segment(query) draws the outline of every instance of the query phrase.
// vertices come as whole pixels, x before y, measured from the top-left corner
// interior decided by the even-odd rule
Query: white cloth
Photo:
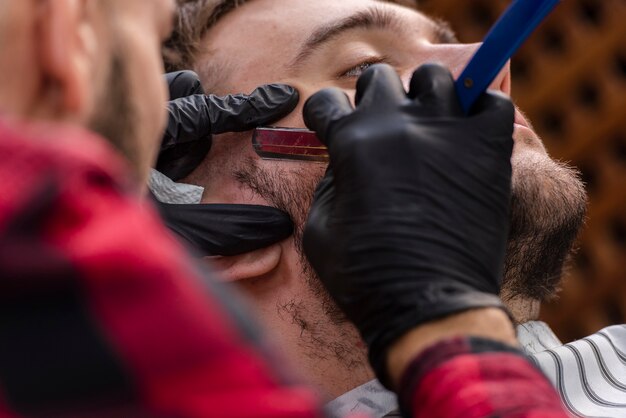
[[[200,204],[204,191],[203,187],[187,184],[174,182],[168,177],[156,170],[152,169],[148,185],[150,190],[159,201],[163,203],[174,204]]]
[[[326,413],[329,418],[344,418],[350,414],[360,413],[375,418],[381,418],[398,408],[398,403],[396,395],[386,389],[376,380],[373,380],[348,392],[328,403],[325,408]]]
[[[546,323],[539,321],[530,321],[517,326],[517,338],[525,353],[530,355],[550,349],[553,349],[563,345]]]
[[[520,343],[525,352],[541,369],[559,392],[564,404],[573,416],[596,417],[626,418],[626,325],[619,325],[606,328],[595,334],[581,340],[563,345],[554,334],[547,324],[539,321],[531,321],[518,326],[517,330]],[[401,416],[394,413],[398,408],[397,399],[394,394],[388,391],[377,381],[373,380],[346,393],[325,405],[329,418],[341,418],[356,412],[364,413],[376,418]]]
[[[537,338],[529,338],[530,344],[523,347],[529,349],[531,358],[543,371],[559,392],[564,404],[572,415],[586,417],[626,417],[626,325],[617,325],[606,328],[586,338],[563,345],[536,351],[540,341],[545,342],[545,335],[552,332],[546,324],[539,323],[534,325],[529,334]]]

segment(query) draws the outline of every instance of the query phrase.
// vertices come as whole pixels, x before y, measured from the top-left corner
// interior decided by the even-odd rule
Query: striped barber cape
[[[539,366],[560,394],[564,404],[573,416],[588,417],[626,417],[626,325],[617,325],[606,328],[588,337],[563,345],[558,340],[546,324],[536,321],[521,325],[518,329],[520,342],[533,361]]]

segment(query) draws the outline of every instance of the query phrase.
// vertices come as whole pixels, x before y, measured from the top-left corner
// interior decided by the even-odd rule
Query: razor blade
[[[261,158],[269,159],[311,161],[328,162],[329,158],[327,147],[321,143],[314,132],[306,129],[278,128],[269,128],[258,128],[253,132],[252,142],[254,150]]]

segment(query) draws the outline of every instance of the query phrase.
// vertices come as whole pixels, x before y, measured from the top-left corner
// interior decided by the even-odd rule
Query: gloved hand
[[[293,224],[288,214],[273,207],[253,205],[215,204],[165,204],[157,201],[157,207],[166,226],[191,245],[197,254],[202,256],[213,255],[230,256],[247,253],[274,244],[290,237],[293,232]]]
[[[296,90],[286,85],[268,85],[258,88],[250,95],[233,95],[222,98],[205,95],[197,75],[190,71],[166,74],[171,100],[168,104],[169,119],[156,169],[176,181],[190,174],[205,158],[211,147],[211,135],[231,131],[236,132],[250,130],[258,126],[278,120],[292,111],[298,103],[299,97]],[[288,214],[273,207],[250,205],[167,204],[157,201],[157,206],[166,225],[187,242],[201,255],[221,255],[228,256],[241,254],[265,247],[288,238],[293,233],[293,223]]]
[[[280,119],[290,113],[296,107],[299,100],[298,92],[290,86],[282,84],[273,84],[259,87],[249,95],[230,95],[223,97],[205,95],[197,75],[189,70],[165,75],[170,89],[170,101],[168,105],[168,124],[163,138],[156,169],[176,181],[188,176],[203,160],[211,149],[211,135],[229,132],[244,132]]]
[[[309,260],[333,298],[359,330],[368,345],[370,360],[380,380],[387,385],[386,354],[391,344],[409,330],[429,321],[470,309],[485,307],[502,307],[499,294],[508,231],[514,108],[509,100],[495,93],[484,93],[468,117],[461,111],[451,74],[441,66],[426,65],[414,72],[408,95],[394,70],[389,66],[377,65],[368,69],[358,81],[355,111],[344,93],[335,89],[324,90],[310,98],[304,108],[305,122],[329,148],[330,166],[316,193],[304,234],[304,248]]]

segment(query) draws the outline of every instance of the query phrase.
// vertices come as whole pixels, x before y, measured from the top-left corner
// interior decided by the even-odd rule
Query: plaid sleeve
[[[115,157],[91,138],[75,133],[40,141],[29,141],[20,130],[7,130],[0,121],[0,328],[0,417],[129,417],[138,418],[169,417],[185,418],[198,417],[318,417],[317,400],[309,390],[287,379],[262,353],[263,339],[229,293],[213,284],[162,226],[154,211],[127,195],[106,163]],[[75,148],[97,153],[89,158],[76,155]]]
[[[506,345],[493,341],[474,337],[451,339],[438,343],[419,355],[407,369],[402,380],[400,401],[404,416],[416,418],[427,417],[458,417],[545,418],[567,417],[556,392],[540,371],[520,352]]]

